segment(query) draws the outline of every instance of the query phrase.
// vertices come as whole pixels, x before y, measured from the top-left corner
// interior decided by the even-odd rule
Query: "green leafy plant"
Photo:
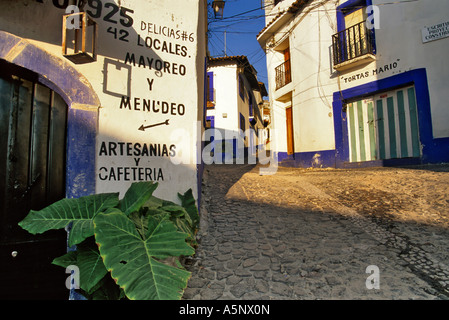
[[[120,201],[118,193],[104,193],[73,199],[62,199],[39,211],[32,211],[18,224],[24,229],[33,234],[43,233],[48,230],[70,228],[68,243],[70,247],[77,246],[75,250],[53,260],[53,264],[66,268],[73,265],[77,266],[80,274],[79,287],[82,294],[89,299],[112,299],[163,300],[180,299],[190,277],[190,273],[183,268],[180,258],[194,254],[197,243],[195,239],[199,223],[199,215],[191,189],[182,195],[178,194],[181,205],[158,198],[152,195],[158,183],[148,182],[134,182]]]

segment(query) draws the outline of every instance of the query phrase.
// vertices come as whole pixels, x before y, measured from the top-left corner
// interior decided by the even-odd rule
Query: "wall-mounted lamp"
[[[62,50],[63,56],[75,63],[86,63],[96,61],[97,28],[96,22],[89,17],[85,12],[78,12],[73,14],[63,15],[63,27]],[[73,46],[69,48],[68,43],[70,42]]]
[[[219,18],[222,19],[223,17],[224,11],[225,1],[224,1],[217,0],[212,2],[212,7],[214,11],[215,17],[215,18]]]

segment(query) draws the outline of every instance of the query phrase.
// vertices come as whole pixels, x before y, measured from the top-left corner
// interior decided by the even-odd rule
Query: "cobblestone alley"
[[[275,175],[259,175],[259,167],[255,165],[206,165],[203,185],[202,218],[198,249],[194,258],[187,261],[188,269],[193,273],[184,295],[186,300],[217,299],[296,299],[300,300],[321,299],[449,299],[449,166],[443,165],[397,168],[341,169],[313,169],[279,168]]]

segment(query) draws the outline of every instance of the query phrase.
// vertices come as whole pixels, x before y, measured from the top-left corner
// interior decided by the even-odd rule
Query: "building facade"
[[[265,85],[257,80],[257,72],[249,62],[246,56],[227,56],[216,58],[209,58],[207,70],[207,81],[209,85],[207,108],[207,128],[214,129],[212,139],[208,136],[205,141],[216,141],[204,150],[208,152],[213,150],[215,154],[222,153],[238,157],[248,153],[255,156],[258,149],[264,146],[265,126],[263,120],[263,97],[267,96]],[[214,162],[223,160],[220,155]]]
[[[269,94],[272,105],[275,148],[280,164],[305,167],[337,167],[380,166],[448,162],[449,158],[449,111],[445,86],[447,74],[444,69],[445,57],[443,53],[449,49],[448,19],[445,14],[449,8],[447,1],[391,2],[372,0],[324,1],[287,0],[270,2],[266,0],[266,25],[257,37],[260,44],[266,50],[269,81]]]
[[[32,297],[46,297],[69,291],[63,286],[59,291],[45,286],[58,280],[53,275],[46,277],[51,261],[46,253],[57,245],[60,250],[65,250],[65,243],[46,239],[31,242],[16,224],[32,209],[37,210],[63,197],[75,198],[96,193],[120,192],[121,198],[133,181],[156,181],[159,185],[154,195],[177,202],[177,194],[191,189],[198,199],[201,176],[201,140],[205,90],[207,13],[206,0],[186,0],[181,4],[170,1],[143,0],[139,1],[123,0],[74,1],[70,0],[0,1],[0,144],[1,150],[0,165],[1,241],[0,245],[2,266],[1,272],[2,292],[13,298],[13,293],[28,294]]]

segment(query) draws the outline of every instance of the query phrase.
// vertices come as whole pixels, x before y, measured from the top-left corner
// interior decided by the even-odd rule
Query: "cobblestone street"
[[[186,262],[189,270],[193,273],[184,295],[185,300],[218,299],[295,299],[299,300],[322,299],[421,299],[428,300],[449,299],[449,166],[443,165],[396,168],[334,169],[314,169],[280,168],[275,175],[259,175],[259,167],[254,165],[206,165],[203,183],[202,214],[198,248],[195,257]],[[379,271],[379,289],[373,288],[371,280],[374,265]]]

